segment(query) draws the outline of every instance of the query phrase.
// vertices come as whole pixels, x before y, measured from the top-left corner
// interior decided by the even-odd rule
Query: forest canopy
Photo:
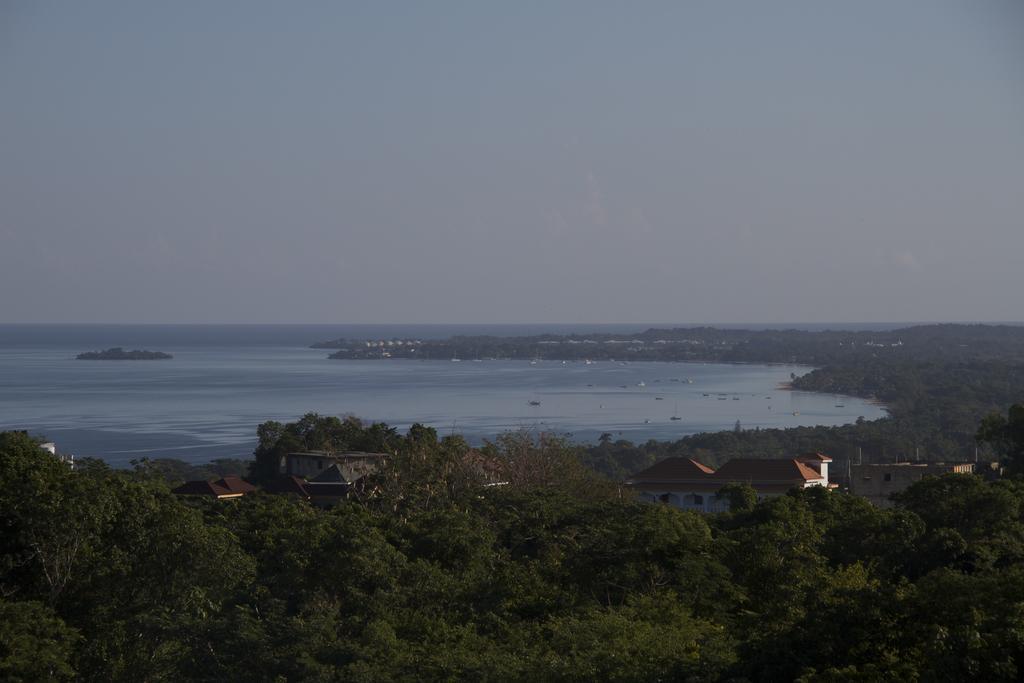
[[[1018,479],[989,483],[968,474],[926,479],[901,494],[894,509],[879,510],[860,498],[827,490],[798,491],[756,504],[740,489],[729,494],[749,503],[731,513],[709,516],[637,502],[581,464],[579,449],[560,440],[511,435],[480,449],[519,478],[505,486],[481,486],[474,468],[465,468],[467,444],[418,426],[404,435],[367,425],[307,418],[305,430],[287,424],[264,434],[266,448],[302,433],[317,439],[318,427],[370,443],[383,435],[392,454],[373,493],[324,510],[290,497],[258,494],[224,502],[173,497],[160,473],[145,465],[121,472],[87,460],[72,470],[23,433],[0,433],[0,676],[14,680],[506,680],[1017,680],[1024,651],[1024,485]]]

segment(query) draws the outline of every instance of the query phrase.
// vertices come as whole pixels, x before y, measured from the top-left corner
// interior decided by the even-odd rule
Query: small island
[[[174,356],[163,352],[143,350],[135,350],[127,351],[120,347],[113,347],[102,351],[84,352],[75,357],[79,360],[155,360],[170,359]]]

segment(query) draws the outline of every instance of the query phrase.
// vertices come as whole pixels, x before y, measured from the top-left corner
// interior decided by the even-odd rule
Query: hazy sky
[[[794,2],[479,2],[0,2],[0,322],[788,322],[1024,319],[1024,3],[1015,0]]]

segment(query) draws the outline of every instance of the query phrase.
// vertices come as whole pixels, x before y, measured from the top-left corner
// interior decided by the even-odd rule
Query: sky
[[[1024,4],[1016,0],[699,1],[333,2],[68,2],[0,0],[0,322],[359,323],[1020,321],[1024,274]]]

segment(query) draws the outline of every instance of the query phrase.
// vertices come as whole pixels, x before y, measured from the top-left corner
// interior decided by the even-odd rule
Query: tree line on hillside
[[[747,430],[740,436],[700,434],[674,442],[635,444],[619,439],[614,448],[596,447],[589,449],[590,462],[609,475],[621,476],[656,457],[699,454],[712,460],[734,457],[765,457],[802,448],[808,443],[842,459],[857,457],[872,460],[917,457],[933,461],[961,461],[974,458],[976,425],[987,415],[1018,400],[1024,393],[1024,326],[943,324],[917,326],[887,331],[722,330],[708,327],[646,330],[633,335],[545,335],[530,337],[455,337],[388,352],[424,358],[531,358],[576,360],[591,359],[796,363],[817,366],[811,373],[793,378],[793,389],[858,396],[885,403],[888,417],[839,427]],[[379,350],[365,350],[338,353],[338,357],[380,357]],[[978,455],[984,460],[993,456],[984,446]],[[345,339],[323,344],[350,344]],[[608,344],[610,340],[630,342],[625,344]]]
[[[119,472],[87,459],[72,470],[20,432],[0,433],[0,678],[8,680],[139,680],[374,681],[454,679],[551,681],[1020,680],[1024,652],[1024,482],[1014,478],[990,483],[966,474],[924,480],[901,494],[893,510],[876,509],[862,499],[822,489],[798,491],[758,504],[748,487],[732,487],[733,512],[705,517],[659,505],[640,504],[582,464],[579,449],[556,439],[510,434],[480,449],[514,479],[505,486],[484,486],[466,442],[417,426],[403,436],[385,427],[309,415],[296,423],[262,425],[255,473],[290,448],[382,446],[392,455],[362,496],[325,511],[284,496],[257,494],[230,501],[190,500],[172,496],[164,479],[147,466]],[[1024,406],[982,423],[981,432],[1015,463],[1024,455]]]
[[[484,335],[462,336],[383,346],[367,346],[363,340],[339,339],[315,343],[312,348],[337,349],[334,358],[417,358],[447,360],[453,357],[472,359],[608,360],[791,363],[818,365],[857,363],[874,360],[953,362],[1024,362],[1024,326],[940,324],[915,326],[883,331],[835,331],[718,329],[713,327],[654,328],[633,333],[603,333],[506,337]]]

